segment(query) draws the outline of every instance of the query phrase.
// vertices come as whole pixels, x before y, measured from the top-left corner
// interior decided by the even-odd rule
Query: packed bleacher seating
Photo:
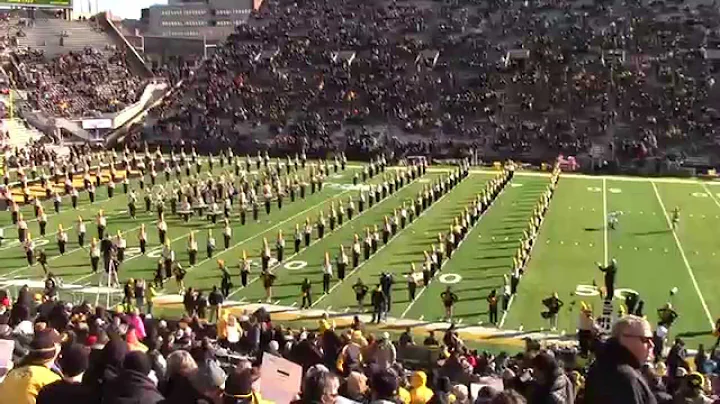
[[[8,31],[12,45],[10,49],[14,58],[16,72],[15,83],[18,87],[27,91],[27,100],[30,108],[42,111],[50,115],[67,118],[96,117],[103,113],[114,113],[137,101],[142,93],[145,84],[143,79],[132,72],[126,62],[126,55],[115,46],[107,35],[93,22],[85,20],[63,20],[61,15],[36,10],[35,13],[7,16]]]
[[[143,80],[130,72],[124,62],[124,55],[117,50],[103,51],[87,47],[83,52],[70,52],[47,61],[42,53],[31,50],[15,53],[25,73],[23,83],[30,90],[28,94],[29,101],[32,107],[46,111],[56,116],[71,117],[93,116],[105,112],[118,112],[138,99],[142,90]]]
[[[618,156],[629,159],[664,154],[669,147],[697,153],[715,147],[712,104],[716,96],[714,61],[703,54],[703,44],[717,43],[716,33],[704,39],[700,23],[713,27],[720,18],[717,11],[699,5],[700,14],[688,12],[668,21],[675,8],[662,2],[622,4],[617,18],[605,14],[605,4],[518,2],[507,8],[503,2],[480,3],[465,1],[445,5],[435,2],[367,2],[346,0],[305,3],[271,1],[210,57],[169,103],[158,110],[150,133],[168,135],[175,139],[193,139],[211,146],[249,143],[246,137],[267,142],[314,144],[318,147],[340,144],[368,129],[380,143],[390,139],[399,145],[425,145],[441,153],[445,144],[469,144],[488,151],[522,154],[574,155],[588,152],[593,144],[610,146]],[[697,51],[672,53],[667,49],[678,44]],[[634,23],[618,16],[631,12],[638,16]],[[674,87],[673,97],[663,96]],[[696,140],[691,146],[684,139]]]

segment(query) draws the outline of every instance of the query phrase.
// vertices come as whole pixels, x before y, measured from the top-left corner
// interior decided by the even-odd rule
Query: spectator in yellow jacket
[[[37,331],[30,345],[29,353],[16,368],[10,371],[0,386],[0,396],[3,402],[17,404],[35,404],[38,393],[45,386],[60,380],[62,378],[50,369],[60,351],[61,338],[54,329]]]
[[[425,404],[431,399],[433,395],[433,391],[426,386],[427,380],[427,376],[425,372],[421,371],[417,371],[412,374],[410,382],[411,386],[410,394],[411,398],[411,404]]]

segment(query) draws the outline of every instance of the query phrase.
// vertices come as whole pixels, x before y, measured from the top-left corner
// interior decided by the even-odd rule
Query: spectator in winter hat
[[[58,358],[58,363],[63,373],[62,380],[57,381],[42,388],[37,398],[37,404],[69,403],[74,404],[90,404],[92,401],[92,393],[91,389],[81,383],[84,372],[87,370],[89,362],[89,348],[78,344],[72,344],[64,346]]]
[[[397,376],[391,369],[382,369],[373,374],[371,380],[371,388],[373,400],[372,404],[388,404],[397,402],[398,385]]]
[[[0,396],[4,402],[16,404],[34,404],[39,393],[42,388],[61,379],[59,375],[55,373],[50,369],[60,351],[60,338],[56,331],[51,329],[36,333],[31,341],[29,354],[19,363],[17,367],[10,371],[0,386]]]
[[[100,353],[98,360],[90,362],[90,365],[83,377],[83,383],[91,387],[95,397],[98,401],[102,395],[103,386],[117,378],[121,371],[125,357],[128,351],[126,342],[118,337],[114,337],[107,342]]]

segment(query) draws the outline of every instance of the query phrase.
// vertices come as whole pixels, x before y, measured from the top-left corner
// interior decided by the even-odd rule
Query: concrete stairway
[[[21,28],[26,35],[18,39],[18,45],[36,49],[43,50],[45,54],[49,58],[72,51],[83,51],[87,46],[101,51],[113,44],[111,38],[104,32],[89,22],[83,21],[69,21],[49,18],[36,20],[33,26]]]

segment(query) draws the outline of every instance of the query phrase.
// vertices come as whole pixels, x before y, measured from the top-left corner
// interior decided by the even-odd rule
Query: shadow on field
[[[677,337],[683,337],[688,338],[702,336],[706,336],[715,334],[711,331],[707,331],[705,330],[703,331],[694,331],[682,332],[677,334]]]
[[[511,258],[514,256],[511,254],[509,255],[486,255],[478,256],[477,259],[496,259]]]
[[[485,266],[478,266],[466,269],[468,270],[466,271],[471,271],[484,272],[496,269],[503,269],[507,268],[507,265],[487,265]]]
[[[632,235],[641,236],[647,236],[661,234],[667,233],[671,232],[671,229],[661,229],[663,230],[658,230],[642,232],[637,232],[631,233]]]
[[[596,227],[598,228],[593,227],[589,227],[584,229],[585,231],[590,232],[602,231],[605,228],[603,227]]]

